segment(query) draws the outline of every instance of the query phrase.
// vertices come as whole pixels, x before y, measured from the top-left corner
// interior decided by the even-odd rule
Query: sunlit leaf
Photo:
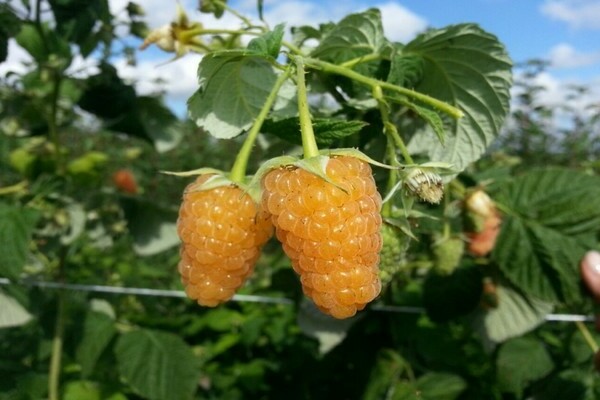
[[[423,60],[423,77],[414,88],[417,92],[422,92],[460,108],[465,114],[463,118],[447,121],[447,134],[445,143],[441,144],[430,127],[425,127],[412,136],[409,145],[410,152],[427,154],[431,160],[450,162],[459,171],[480,157],[498,135],[509,109],[510,89],[512,83],[511,62],[502,43],[495,37],[473,24],[460,24],[441,29],[431,30],[419,36],[404,47],[401,52],[408,57],[420,56]]]
[[[532,330],[544,322],[546,315],[552,311],[554,305],[532,298],[526,298],[509,287],[499,286],[497,288],[498,307],[487,310],[480,310],[475,313],[473,323],[475,328],[483,338],[494,343],[499,343],[511,338],[521,335]]]
[[[0,311],[0,328],[5,328],[18,326],[26,324],[32,319],[32,315],[15,299],[0,291]]]
[[[201,61],[198,72],[199,84],[199,89],[188,101],[188,109],[190,117],[201,127],[217,138],[225,139],[235,137],[250,127],[252,123],[262,108],[277,79],[277,74],[269,62],[262,57],[249,55],[241,56],[237,53],[231,55],[214,53],[206,56]],[[271,116],[282,118],[293,116],[297,113],[295,87],[288,81],[283,85],[278,94]]]

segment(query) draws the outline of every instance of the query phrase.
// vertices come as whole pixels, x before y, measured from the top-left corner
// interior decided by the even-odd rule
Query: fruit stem
[[[415,164],[408,150],[395,125],[390,121],[390,109],[388,104],[385,100],[381,86],[377,85],[372,88],[372,96],[378,103],[384,131],[388,138],[391,138],[399,149],[404,159],[407,164]]]
[[[577,326],[582,335],[589,346],[593,353],[597,353],[599,349],[598,345],[592,336],[589,330],[583,322],[579,321],[574,322]]]
[[[278,92],[284,83],[289,77],[291,73],[291,67],[288,66],[279,76],[273,86],[273,87],[249,131],[247,136],[235,160],[229,176],[230,180],[237,183],[244,183],[248,160],[251,154],[254,143],[267,116],[277,97]]]
[[[309,108],[305,76],[304,62],[302,57],[297,56],[293,58],[297,72],[297,81],[298,105],[299,117],[302,141],[304,157],[305,159],[315,157],[319,155],[319,151],[314,134]]]
[[[459,109],[447,103],[419,92],[376,79],[363,75],[344,66],[334,64],[317,59],[307,57],[304,60],[307,66],[313,68],[329,73],[344,76],[371,87],[379,86],[384,89],[396,92],[411,98],[416,99],[441,111],[456,119],[463,117],[464,113]]]

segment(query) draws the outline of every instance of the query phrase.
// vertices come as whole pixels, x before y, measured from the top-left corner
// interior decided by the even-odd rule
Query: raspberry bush
[[[589,399],[600,396],[597,374],[598,335],[587,321],[550,322],[571,314],[597,315],[600,223],[598,162],[597,111],[560,108],[573,127],[554,126],[553,110],[537,103],[544,94],[534,83],[545,64],[534,61],[518,65],[522,95],[510,100],[513,64],[502,42],[473,22],[432,28],[403,44],[388,39],[378,9],[363,9],[321,26],[269,25],[264,19],[269,2],[257,1],[257,12],[245,16],[234,1],[206,0],[173,6],[173,15],[147,16],[142,3],[128,2],[117,12],[106,1],[44,0],[0,4],[0,62],[17,48],[30,59],[0,79],[0,399],[237,399],[258,398]],[[188,69],[193,52],[203,56],[193,68],[199,78],[183,119],[166,106],[159,90],[141,95],[138,85],[123,76],[122,65],[136,65],[140,52],[164,52],[164,60]],[[148,27],[146,19],[164,23]]]

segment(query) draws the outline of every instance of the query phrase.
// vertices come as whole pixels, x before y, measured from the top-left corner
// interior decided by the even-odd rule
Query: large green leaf
[[[554,364],[548,352],[542,342],[529,337],[519,337],[506,342],[500,348],[498,353],[496,362],[497,370],[497,378],[502,391],[514,393],[518,399],[522,397],[523,390],[528,386],[530,382],[538,380],[549,374],[554,369]]]
[[[169,333],[150,330],[137,330],[123,334],[118,340],[115,349],[120,374],[140,396],[153,400],[182,400],[191,399],[196,388],[200,372],[198,362],[189,346],[177,336]]]
[[[543,300],[554,301],[577,301],[580,297],[578,265],[581,258],[595,243],[594,236],[600,229],[600,210],[591,199],[600,198],[600,179],[580,172],[566,169],[546,169],[532,171],[503,186],[495,198],[507,212],[497,244],[492,256],[509,279],[523,290]]]
[[[238,52],[232,53],[225,52],[209,54],[202,59],[198,69],[199,89],[188,101],[188,109],[190,117],[201,127],[217,138],[225,139],[235,137],[250,127],[252,123],[259,113],[272,89],[278,76],[271,64],[263,57],[252,55],[243,55]],[[280,89],[271,115],[280,118],[295,116],[297,112],[295,88],[288,80]]]
[[[384,36],[381,18],[381,12],[377,9],[370,9],[361,13],[351,14],[345,17],[330,30],[326,34],[318,45],[311,54],[314,57],[333,62],[338,63],[377,52],[381,49],[388,43]]]
[[[138,254],[144,256],[149,256],[159,253],[179,244],[180,243],[176,228],[177,213],[173,210],[167,209],[158,205],[151,201],[148,201],[137,198],[124,198],[122,202],[129,229],[134,241],[134,251]]]
[[[498,307],[488,310],[479,310],[474,315],[473,324],[476,331],[485,339],[494,343],[499,343],[511,338],[521,335],[532,330],[544,322],[546,315],[551,312],[553,308],[552,304],[532,298],[527,299],[509,287],[501,286],[497,286]]]
[[[30,321],[32,318],[31,314],[18,302],[13,298],[0,291],[0,311],[0,328],[5,328],[23,325]]]
[[[86,314],[83,331],[83,336],[79,345],[76,351],[76,358],[81,366],[83,377],[88,377],[94,372],[94,368],[98,359],[116,333],[115,322],[111,317],[101,312],[91,311]]]
[[[284,33],[284,24],[278,24],[273,30],[266,33],[258,37],[251,40],[247,46],[249,50],[255,51],[259,54],[268,57],[277,58],[280,50],[283,37]]]
[[[448,130],[445,143],[442,145],[430,127],[425,127],[417,132],[408,143],[410,152],[427,154],[432,161],[451,162],[456,170],[461,171],[468,165],[479,158],[498,134],[509,109],[510,89],[512,83],[511,62],[502,43],[495,37],[473,24],[461,24],[426,32],[407,44],[400,53],[408,57],[420,56],[423,60],[423,77],[413,89],[444,101],[461,109],[464,113],[464,117],[458,120],[447,120]]]
[[[318,145],[326,147],[331,145],[338,139],[358,133],[368,124],[362,121],[350,121],[331,119],[316,118],[312,120],[315,137]],[[272,134],[292,143],[300,145],[302,144],[299,119],[298,117],[294,117],[278,120],[266,120],[261,132]]]
[[[0,242],[0,276],[4,276],[10,278],[17,278],[21,272],[25,262],[31,235],[37,221],[39,214],[36,210],[0,203],[0,236],[2,239]]]

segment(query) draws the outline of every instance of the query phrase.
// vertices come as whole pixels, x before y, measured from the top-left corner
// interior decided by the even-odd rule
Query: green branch
[[[288,67],[277,79],[262,108],[256,118],[237,156],[230,173],[229,177],[233,182],[242,183],[244,182],[246,174],[247,165],[254,143],[267,116],[277,97],[278,92],[284,83],[289,77],[291,73],[291,67]]]
[[[400,151],[404,159],[406,164],[415,164],[408,150],[395,125],[391,122],[389,114],[389,106],[384,97],[380,86],[374,86],[372,92],[373,97],[378,103],[383,125],[384,132],[389,139],[393,140],[393,141]]]
[[[304,57],[298,56],[293,58],[297,69],[297,85],[298,105],[299,117],[302,140],[303,150],[305,159],[315,157],[319,155],[319,152],[311,120],[305,77],[305,72],[303,58]]]
[[[366,55],[349,60],[343,63],[339,64],[339,66],[346,68],[352,68],[355,66],[359,64],[382,59],[382,58],[381,54],[377,53],[372,53]]]
[[[459,109],[445,102],[419,92],[363,75],[344,66],[334,64],[317,59],[311,58],[304,58],[306,66],[329,73],[344,76],[373,88],[379,86],[383,89],[392,91],[420,101],[441,111],[456,119],[463,117],[463,112]]]

